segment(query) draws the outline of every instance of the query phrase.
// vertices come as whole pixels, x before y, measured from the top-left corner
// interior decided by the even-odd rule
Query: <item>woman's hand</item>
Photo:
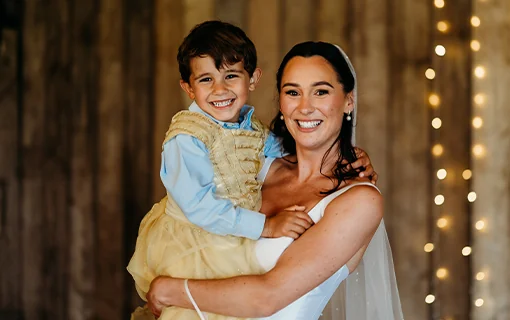
[[[162,310],[166,307],[171,306],[168,302],[170,298],[170,295],[173,289],[173,287],[178,280],[170,277],[164,276],[157,276],[151,283],[150,288],[146,295],[147,303],[148,307],[157,319],[161,314]]]

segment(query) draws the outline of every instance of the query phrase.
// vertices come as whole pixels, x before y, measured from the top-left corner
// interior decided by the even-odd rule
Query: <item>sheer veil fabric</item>
[[[322,320],[401,320],[403,317],[394,268],[391,250],[385,227],[384,221],[381,222],[370,243],[359,265],[339,287],[324,310]],[[340,47],[336,46],[346,60],[355,79],[354,98],[354,110],[351,116],[354,128],[353,137],[353,145],[355,145],[355,134],[357,107],[357,82],[355,70],[347,55]]]

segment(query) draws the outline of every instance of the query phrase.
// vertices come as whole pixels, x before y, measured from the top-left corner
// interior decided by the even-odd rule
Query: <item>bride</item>
[[[158,277],[151,284],[147,297],[150,310],[158,317],[166,305],[197,309],[197,319],[207,319],[207,312],[242,318],[263,318],[269,320],[318,319],[326,306],[330,318],[352,320],[403,319],[389,244],[382,219],[383,207],[382,196],[374,185],[357,177],[357,173],[346,164],[354,159],[353,147],[356,106],[356,81],[354,69],[344,52],[337,46],[322,42],[304,42],[293,47],[284,58],[277,73],[277,88],[279,93],[280,111],[273,122],[273,132],[282,139],[284,149],[289,155],[282,159],[267,159],[259,177],[264,181],[262,211],[269,216],[296,203],[305,207],[315,224],[294,242],[291,238],[263,239],[258,241],[256,250],[258,261],[269,271],[262,275],[249,275],[217,280],[193,280]]]

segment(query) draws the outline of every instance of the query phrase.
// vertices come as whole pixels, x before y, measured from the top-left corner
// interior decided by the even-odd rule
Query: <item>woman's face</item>
[[[296,142],[296,147],[319,151],[326,150],[332,145],[340,133],[344,112],[353,111],[352,94],[346,95],[343,90],[343,85],[338,82],[337,74],[327,60],[320,56],[315,56],[306,58],[297,56],[291,59],[285,68],[282,77],[280,95],[280,107],[287,128]]]

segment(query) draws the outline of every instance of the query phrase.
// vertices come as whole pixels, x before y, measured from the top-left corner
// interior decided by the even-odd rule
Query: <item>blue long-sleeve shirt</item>
[[[213,166],[209,157],[209,152],[204,143],[192,136],[180,134],[165,143],[163,147],[161,168],[160,175],[163,183],[168,193],[176,202],[190,222],[212,233],[223,235],[231,235],[255,239],[260,238],[266,218],[264,214],[236,206],[228,199],[218,197],[215,192],[214,175]],[[189,111],[198,112],[207,116],[215,122],[227,129],[234,129],[253,130],[251,120],[254,111],[253,107],[245,105],[242,109],[240,118],[238,123],[231,123],[218,121],[202,110],[194,102],[189,106]],[[282,157],[281,145],[278,139],[271,133],[266,140],[263,154],[267,157]]]

